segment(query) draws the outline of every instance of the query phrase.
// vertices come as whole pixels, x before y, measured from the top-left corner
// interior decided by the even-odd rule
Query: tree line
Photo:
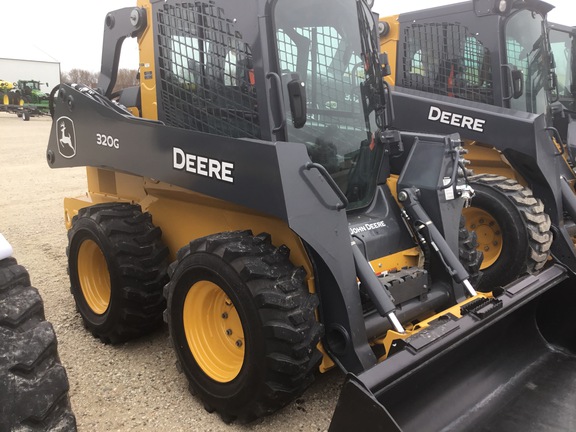
[[[67,72],[61,73],[61,83],[72,83],[83,84],[89,87],[95,88],[97,85],[99,72],[92,72],[87,70],[75,68]],[[119,69],[116,84],[113,90],[115,92],[124,88],[134,86],[139,84],[138,71],[130,69]]]

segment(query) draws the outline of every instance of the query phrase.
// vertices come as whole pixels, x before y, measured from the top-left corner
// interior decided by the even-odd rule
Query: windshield
[[[23,88],[27,87],[32,90],[40,90],[40,82],[38,81],[21,81],[21,87]]]
[[[556,66],[555,70],[557,77],[557,90],[559,100],[568,108],[574,110],[576,106],[573,93],[574,89],[573,86],[576,73],[575,54],[576,47],[574,41],[574,35],[551,27],[549,34],[550,43]]]
[[[298,79],[306,83],[307,117],[305,125],[300,128],[295,128],[289,117],[287,124],[288,141],[305,143],[312,161],[322,163],[351,202],[348,208],[357,208],[370,202],[375,185],[378,156],[371,139],[375,126],[375,114],[367,101],[369,90],[368,79],[374,73],[370,69],[370,56],[364,54],[378,47],[375,35],[372,15],[362,3],[333,1],[328,8],[325,2],[316,2],[308,0],[279,0],[274,11],[276,43],[284,90],[289,80]],[[287,105],[286,113],[291,113]]]
[[[507,63],[522,71],[524,90],[522,95],[516,99],[511,99],[511,108],[534,113],[546,113],[551,98],[549,94],[550,61],[546,48],[546,41],[543,20],[540,15],[527,10],[521,10],[510,17],[506,24],[506,47]]]

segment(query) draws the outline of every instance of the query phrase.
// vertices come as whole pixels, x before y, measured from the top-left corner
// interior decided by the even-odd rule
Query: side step
[[[530,417],[535,411],[531,404],[536,403],[541,407],[538,412],[545,413],[553,398],[548,395],[537,396],[534,386],[544,388],[534,379],[543,374],[539,367],[550,367],[554,362],[564,367],[552,368],[552,372],[572,374],[567,380],[561,377],[549,378],[556,382],[562,382],[569,386],[576,381],[576,356],[567,350],[576,351],[576,316],[571,312],[576,304],[576,291],[571,280],[564,282],[568,275],[563,267],[555,265],[534,276],[528,276],[508,286],[499,298],[467,303],[463,318],[443,317],[430,329],[427,335],[407,339],[405,347],[374,367],[356,376],[349,374],[343,388],[329,430],[333,432],[356,430],[396,432],[451,430],[462,431],[534,430],[532,426],[543,420]],[[545,429],[559,431],[566,430],[567,421],[576,421],[576,408],[570,408],[573,412],[564,413],[571,419],[560,420],[564,427]],[[542,424],[551,424],[563,415],[552,410]],[[502,422],[512,422],[513,429],[503,427]],[[576,394],[576,388],[572,388],[571,398]],[[561,346],[560,350],[551,344]]]

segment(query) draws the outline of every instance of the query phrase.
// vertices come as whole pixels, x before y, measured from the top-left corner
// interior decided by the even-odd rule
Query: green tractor
[[[31,116],[45,115],[49,113],[49,95],[40,89],[43,84],[39,81],[33,80],[19,80],[14,83],[7,81],[0,80],[0,111],[15,113],[25,121],[29,120]],[[48,82],[44,85],[48,86]]]
[[[38,109],[47,113],[48,111],[48,105],[49,95],[40,89],[43,84],[39,81],[33,80],[19,80],[17,83],[17,87],[25,104],[29,104],[36,105]],[[48,87],[48,83],[44,84]]]

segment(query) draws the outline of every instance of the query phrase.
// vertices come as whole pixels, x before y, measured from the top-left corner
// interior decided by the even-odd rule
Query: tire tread
[[[534,197],[532,191],[528,188],[524,187],[515,180],[492,174],[479,174],[469,178],[473,187],[474,183],[489,186],[504,195],[516,208],[520,214],[525,225],[529,250],[527,254],[524,266],[523,271],[527,273],[535,273],[544,267],[549,257],[553,236],[550,230],[551,224],[550,217],[544,211],[544,206],[541,200]]]
[[[202,401],[209,412],[216,411],[225,422],[237,421],[244,423],[269,414],[283,407],[300,395],[313,382],[313,375],[322,357],[316,347],[323,333],[323,326],[315,319],[315,309],[318,304],[317,296],[307,291],[305,269],[295,268],[289,259],[289,249],[285,246],[276,247],[272,245],[270,235],[265,233],[254,236],[250,231],[234,231],[209,236],[192,241],[177,253],[178,262],[195,253],[206,252],[218,256],[235,270],[249,289],[259,313],[266,345],[266,364],[261,366],[265,376],[260,390],[254,392],[255,396],[241,407],[216,406],[208,400]],[[164,293],[168,300],[174,288],[171,281],[165,288]],[[177,270],[177,263],[173,263],[169,270],[170,277]],[[202,396],[202,389],[194,389],[194,385],[190,382],[194,394]],[[169,323],[169,316],[172,312],[168,309],[163,318]]]
[[[57,349],[57,340],[52,325],[45,320],[43,303],[37,289],[30,285],[30,279],[25,268],[17,264],[16,259],[11,258],[0,261],[0,430],[54,431],[67,432],[76,431],[76,421],[70,405],[68,394],[69,387],[66,372],[60,361]]]
[[[142,212],[140,205],[126,203],[104,203],[82,208],[72,220],[72,227],[68,233],[69,243],[76,234],[75,226],[83,219],[93,219],[112,244],[110,252],[119,274],[117,287],[120,291],[119,296],[122,302],[120,315],[114,327],[104,330],[92,324],[86,317],[82,316],[85,326],[96,337],[106,343],[119,343],[148,333],[157,328],[162,322],[162,313],[165,308],[165,302],[161,291],[167,280],[167,264],[168,248],[161,242],[162,231],[152,224],[151,214]],[[74,290],[77,306],[80,300],[77,296],[82,296],[79,288]],[[70,245],[66,250],[70,261]]]

